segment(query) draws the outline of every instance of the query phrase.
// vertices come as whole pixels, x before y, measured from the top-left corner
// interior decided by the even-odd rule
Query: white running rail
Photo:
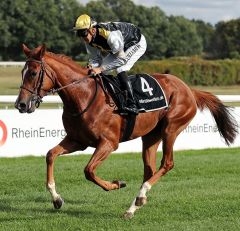
[[[240,102],[240,95],[216,95],[221,101],[226,102]],[[16,95],[0,95],[0,103],[14,103],[16,101],[17,97]],[[59,96],[57,95],[53,96],[47,96],[43,98],[43,103],[62,103],[62,102]]]

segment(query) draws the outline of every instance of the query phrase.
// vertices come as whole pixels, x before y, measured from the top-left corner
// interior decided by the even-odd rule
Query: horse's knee
[[[49,150],[46,156],[46,163],[48,164],[52,164],[54,159],[53,156],[53,154],[51,150]]]
[[[93,170],[90,166],[86,166],[84,170],[85,178],[90,181],[93,181],[93,174],[94,176]]]
[[[60,151],[57,145],[56,147],[55,147],[48,151],[47,155],[46,156],[46,160],[47,164],[53,164],[53,163],[55,159],[61,152],[60,153],[61,149]]]

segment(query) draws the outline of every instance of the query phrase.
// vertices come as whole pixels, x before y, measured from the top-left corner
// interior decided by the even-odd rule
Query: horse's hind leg
[[[143,184],[149,185],[150,187],[157,182],[160,178],[160,177],[164,175],[174,167],[173,154],[173,146],[177,137],[187,126],[195,115],[196,113],[196,106],[192,105],[194,106],[186,108],[186,110],[177,111],[170,111],[167,117],[166,116],[165,126],[162,133],[163,141],[163,147],[162,145],[163,154],[160,167],[158,171],[146,182]]]
[[[158,147],[161,141],[161,139],[160,128],[159,130],[155,130],[152,132],[142,137],[143,144],[142,157],[144,165],[144,170],[143,185],[142,186],[138,195],[134,200],[129,208],[124,215],[125,218],[131,218],[136,210],[140,208],[142,205],[146,204],[147,200],[146,194],[149,189],[147,188],[151,187],[145,184],[144,183],[145,182],[147,182],[156,172],[156,156]]]
[[[164,175],[173,168],[174,164],[173,159],[173,146],[175,141],[177,137],[184,128],[189,124],[191,120],[194,116],[196,112],[196,107],[189,107],[188,109],[180,111],[174,111],[170,109],[169,113],[166,117],[164,121],[161,121],[163,125],[163,129],[161,129],[161,133],[163,140],[163,156],[161,162],[159,170],[154,173],[148,180],[144,182],[137,197],[135,199],[130,207],[125,214],[125,218],[132,218],[136,210],[146,203],[146,193],[151,189],[152,185],[156,183],[160,178],[160,177]]]
[[[47,183],[46,185],[52,197],[53,204],[56,209],[62,208],[61,207],[63,203],[63,200],[60,195],[56,192],[54,177],[54,173],[53,175],[54,169],[54,160],[55,160],[57,156],[73,152],[79,150],[80,150],[79,144],[73,141],[72,141],[66,136],[59,144],[50,150],[48,152],[46,157],[47,169]]]
[[[155,174],[156,170],[156,158],[157,150],[162,138],[160,133],[159,130],[154,130],[154,131],[142,137],[143,146],[142,153],[142,157],[144,165],[144,172],[143,183],[147,181],[151,177]]]
[[[143,183],[141,187],[138,195],[134,200],[129,208],[124,215],[124,217],[128,219],[133,217],[136,210],[140,208],[145,204],[146,204],[146,198],[147,198],[146,194],[151,188],[154,183],[156,183],[159,178],[165,174],[171,169],[173,168],[173,145],[176,138],[175,132],[170,134],[165,134],[163,140],[163,155],[160,168],[151,176],[150,176],[148,180]]]

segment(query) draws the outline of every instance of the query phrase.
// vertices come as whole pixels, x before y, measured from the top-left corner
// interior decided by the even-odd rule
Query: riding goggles
[[[76,32],[78,37],[87,37],[88,33],[88,29],[80,29],[82,30],[77,30],[77,32]]]

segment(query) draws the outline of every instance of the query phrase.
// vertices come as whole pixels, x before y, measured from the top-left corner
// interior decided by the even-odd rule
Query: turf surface
[[[52,230],[138,230],[176,230],[181,231],[232,230],[240,230],[240,203],[239,196],[240,186],[239,182],[240,148],[221,149],[175,152],[175,168],[161,179],[148,194],[148,203],[136,213],[134,218],[130,220],[125,220],[120,217],[128,207],[138,192],[142,180],[143,166],[141,159],[141,154],[124,154],[120,155],[114,154],[102,164],[96,173],[104,179],[109,180],[119,179],[127,181],[127,187],[120,190],[107,192],[85,179],[83,170],[89,159],[89,155],[59,157],[56,161],[55,170],[55,177],[57,190],[65,200],[64,206],[59,210],[54,210],[50,200],[50,196],[45,187],[45,157],[0,158],[0,170],[1,174],[0,183],[0,230]],[[159,164],[161,155],[159,153],[158,162]]]

